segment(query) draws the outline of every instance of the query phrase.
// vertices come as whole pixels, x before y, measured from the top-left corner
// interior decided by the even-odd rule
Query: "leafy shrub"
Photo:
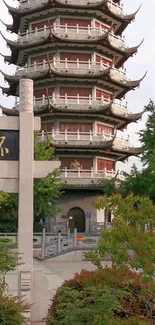
[[[89,324],[94,325],[119,325],[120,321],[124,325],[143,325],[151,322],[155,314],[154,305],[154,285],[152,280],[145,282],[141,274],[133,272],[128,268],[105,268],[105,269],[93,271],[88,271],[84,270],[80,273],[76,273],[73,279],[66,281],[58,290],[49,309],[47,319],[47,325],[65,325],[69,324],[76,325],[85,325]]]
[[[10,271],[14,270],[16,266],[20,263],[20,260],[18,254],[13,253],[11,249],[14,247],[11,241],[7,239],[1,239],[0,242],[0,279],[1,277],[0,286],[0,325],[23,325],[25,324],[25,320],[23,315],[22,315],[26,310],[28,306],[20,302],[17,298],[9,296],[6,293],[6,289],[7,287],[5,283],[5,274],[9,271]]]
[[[0,294],[0,324],[3,325],[23,325],[25,324],[25,320],[23,315],[21,314],[26,310],[26,306],[19,302],[17,298],[11,297],[6,295],[3,290],[2,286],[1,285]]]

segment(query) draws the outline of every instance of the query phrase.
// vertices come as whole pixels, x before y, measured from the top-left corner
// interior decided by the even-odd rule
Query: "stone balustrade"
[[[128,149],[129,147],[129,138],[126,139],[124,136],[120,137],[116,137],[111,133],[107,133],[103,131],[100,133],[91,131],[87,132],[80,132],[79,130],[75,132],[69,132],[67,129],[63,132],[53,128],[53,130],[51,131],[45,132],[44,130],[39,134],[39,138],[42,142],[43,141],[48,137],[53,139],[52,140],[56,143],[60,143],[64,142],[66,143],[81,144],[81,145],[85,143],[89,144],[92,143],[105,142],[114,139],[113,146],[115,148],[121,148]]]
[[[47,37],[51,31],[57,36],[61,38],[68,39],[75,40],[77,39],[82,41],[86,41],[87,39],[92,40],[92,43],[96,38],[96,40],[106,33],[106,31],[101,27],[93,27],[89,26],[85,27],[78,26],[70,26],[66,24],[64,25],[59,25],[55,23],[50,27],[45,25],[44,28],[39,29],[35,27],[35,30],[27,30],[26,33],[19,33],[18,37],[17,42],[22,43],[33,43],[37,42],[43,38],[43,37]],[[116,35],[112,32],[110,32],[108,37],[110,42],[113,47],[125,50],[126,46],[125,45],[124,38],[118,35]]]
[[[81,109],[88,109],[91,113],[91,109],[96,109],[96,111],[100,108],[101,108],[110,103],[110,100],[104,98],[103,96],[99,97],[87,96],[88,97],[78,95],[76,96],[69,96],[66,94],[63,96],[61,96],[57,93],[53,93],[52,96],[46,97],[48,96],[42,95],[44,96],[38,98],[34,96],[34,108],[39,110],[40,108],[45,106],[49,104],[53,105],[57,107],[61,107],[69,109],[74,109],[75,111]],[[127,106],[127,102],[125,105],[122,100],[114,100],[112,104],[112,110],[114,114],[118,115],[127,116],[129,113]],[[17,110],[19,107],[19,102],[17,98],[15,100],[15,106],[14,106]]]

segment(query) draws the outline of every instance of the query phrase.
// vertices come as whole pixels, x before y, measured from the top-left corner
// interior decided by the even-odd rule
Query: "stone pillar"
[[[29,304],[31,304],[32,287],[33,263],[33,182],[34,168],[33,164],[34,154],[34,132],[33,101],[33,81],[28,79],[20,79],[20,86],[19,90],[20,94],[20,98],[19,125],[20,132],[19,157],[19,196],[18,219],[18,251],[20,255],[22,264],[20,265],[18,270],[19,280],[19,289],[18,291],[20,296],[24,296],[24,300]],[[30,309],[26,317],[30,319]]]

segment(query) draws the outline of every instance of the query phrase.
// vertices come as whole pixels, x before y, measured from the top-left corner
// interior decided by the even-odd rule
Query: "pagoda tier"
[[[27,71],[27,73],[21,70],[22,73],[11,76],[6,74],[1,71],[6,81],[10,84],[10,88],[2,88],[3,92],[7,95],[18,95],[18,87],[20,78],[30,78],[34,80],[35,90],[41,84],[44,90],[44,85],[52,84],[47,87],[53,91],[54,85],[59,83],[60,85],[65,81],[66,84],[74,85],[76,83],[77,86],[84,83],[91,86],[95,84],[97,86],[108,92],[115,94],[115,98],[119,99],[123,97],[128,91],[133,90],[137,87],[139,87],[141,82],[144,78],[146,74],[140,79],[134,81],[128,80],[125,73],[121,70],[115,68],[111,65],[109,66],[101,64],[95,66],[95,64],[90,62],[88,63],[79,63],[78,67],[74,65],[72,60],[70,61],[66,61],[67,64],[65,64],[64,60],[57,62],[54,64],[46,64],[42,66],[42,70],[31,72]]]
[[[86,3],[85,0],[80,0],[79,4],[75,3],[74,0],[69,1],[61,0],[30,0],[21,2],[19,7],[15,8],[11,7],[4,1],[13,19],[13,25],[6,25],[8,30],[17,34],[19,29],[23,32],[28,28],[29,22],[36,19],[37,15],[39,16],[41,11],[43,17],[47,17],[47,9],[51,16],[54,12],[62,14],[71,14],[77,9],[80,13],[81,16],[86,16],[84,15],[90,16],[92,15],[98,19],[101,19],[104,23],[109,24],[113,23],[114,27],[114,31],[116,35],[121,34],[127,26],[130,23],[134,20],[136,15],[140,8],[135,12],[133,14],[125,15],[122,6],[119,5],[119,1],[103,0],[98,1],[93,0]]]
[[[56,118],[71,119],[75,117],[77,121],[78,120],[85,119],[95,121],[93,120],[97,120],[104,123],[105,122],[111,123],[116,130],[119,129],[121,130],[126,127],[129,123],[133,122],[137,122],[138,120],[142,118],[143,112],[138,113],[134,114],[129,113],[127,107],[120,102],[120,106],[118,102],[112,102],[98,105],[94,103],[86,105],[87,104],[78,104],[72,105],[66,104],[58,106],[51,103],[48,97],[42,97],[42,104],[36,105],[34,104],[34,116],[42,116],[42,122],[46,124],[51,125],[50,121],[48,122],[47,118]],[[19,112],[18,108],[19,104],[16,102],[16,106],[11,109],[4,107],[1,104],[0,107],[4,115],[9,116],[18,116]],[[53,126],[49,129],[52,131]],[[89,97],[88,100],[89,102]]]
[[[64,144],[62,140],[62,144],[55,144],[57,155],[61,156],[62,153],[65,154],[65,157],[69,156],[72,154],[75,158],[77,154],[77,149],[78,151],[78,158],[81,157],[79,156],[84,157],[87,150],[87,156],[91,156],[96,155],[103,159],[103,160],[107,158],[111,160],[112,159],[116,161],[123,161],[130,157],[131,156],[138,156],[141,154],[142,150],[140,147],[136,148],[128,147],[130,148],[120,148],[113,146],[109,146],[109,144],[105,143],[101,145],[101,143],[97,144],[83,144],[79,145],[74,143],[70,144]],[[109,147],[108,149],[104,148],[105,145],[108,145]]]
[[[126,45],[122,33],[128,25],[135,17],[137,12],[130,15],[126,15],[119,1],[105,0],[59,0],[20,0],[18,8],[13,8],[6,4],[13,19],[12,25],[5,24],[7,30],[17,34],[17,40],[12,41],[1,34],[11,51],[10,55],[3,55],[6,63],[18,65],[14,76],[1,71],[4,79],[8,83],[8,87],[1,87],[3,93],[8,96],[12,95],[16,97],[14,107],[10,109],[1,106],[3,114],[9,116],[18,116],[20,103],[18,99],[19,89],[19,79],[24,78],[34,79],[34,116],[41,116],[41,130],[39,134],[39,141],[43,141],[47,138],[51,138],[55,151],[55,159],[61,160],[61,175],[66,193],[80,194],[85,190],[85,196],[79,203],[76,199],[71,202],[69,196],[66,203],[59,201],[59,205],[68,219],[70,215],[77,220],[80,216],[69,214],[69,209],[80,206],[84,213],[84,225],[86,222],[86,228],[77,227],[77,231],[82,232],[89,229],[85,211],[91,211],[92,217],[91,222],[96,222],[97,214],[94,204],[97,195],[104,190],[105,179],[115,177],[118,181],[124,179],[122,173],[116,171],[118,161],[123,162],[131,156],[137,157],[141,152],[141,148],[133,148],[126,133],[121,132],[130,122],[137,122],[142,116],[143,112],[133,114],[129,112],[127,105],[122,100],[126,93],[139,87],[146,74],[140,79],[132,81],[128,78],[123,64],[136,53],[143,40],[138,46],[130,47]],[[61,216],[57,215],[57,222],[61,222]],[[87,190],[92,190],[93,196],[89,195]]]
[[[11,50],[11,56],[3,55],[6,62],[20,65],[24,65],[29,56],[33,55],[33,53],[40,53],[45,51],[49,51],[50,47],[53,53],[54,48],[57,51],[62,48],[66,51],[66,48],[73,52],[76,50],[85,51],[90,51],[95,50],[106,56],[108,58],[115,61],[116,68],[120,67],[127,59],[135,54],[143,41],[139,45],[130,48],[125,45],[123,38],[112,33],[112,27],[107,30],[100,29],[97,27],[81,27],[80,29],[73,26],[73,28],[70,28],[65,24],[58,26],[56,24],[51,28],[45,26],[41,30],[35,29],[19,36],[17,41],[13,41],[6,38],[1,34],[5,40],[8,46]]]

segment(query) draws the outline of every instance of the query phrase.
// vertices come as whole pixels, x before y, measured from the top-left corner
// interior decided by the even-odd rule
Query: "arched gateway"
[[[80,208],[76,207],[69,210],[68,214],[69,224],[70,231],[73,232],[74,230],[74,228],[76,228],[78,233],[82,233],[85,232],[85,214],[83,210]]]

